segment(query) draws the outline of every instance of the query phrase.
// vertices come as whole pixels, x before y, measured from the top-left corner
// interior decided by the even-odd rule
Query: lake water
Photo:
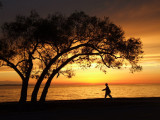
[[[99,98],[103,98],[104,96],[104,91],[101,90],[105,88],[105,86],[103,85],[62,85],[52,85],[49,89],[46,100],[65,100],[80,99]],[[156,84],[158,85],[109,85],[109,86],[111,90],[111,94],[113,98],[125,97],[129,98],[130,97],[160,97],[160,84]],[[18,101],[19,100],[20,94],[21,86],[9,86],[5,85],[7,86],[0,86],[0,102]],[[28,100],[30,100],[31,94],[34,86],[29,86],[28,93]],[[40,94],[43,88],[42,86],[38,95],[38,99],[40,96]]]

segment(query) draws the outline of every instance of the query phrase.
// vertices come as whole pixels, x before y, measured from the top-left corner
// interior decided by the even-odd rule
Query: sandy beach
[[[15,102],[0,103],[0,112],[1,120],[100,120],[109,119],[116,120],[120,119],[133,120],[153,120],[157,119],[158,120],[160,117],[159,115],[160,111],[160,98],[125,98],[103,99],[95,99],[73,100],[64,100],[48,101],[42,104],[39,103],[35,104],[31,104],[29,101],[28,103],[24,105],[20,105],[19,103]]]

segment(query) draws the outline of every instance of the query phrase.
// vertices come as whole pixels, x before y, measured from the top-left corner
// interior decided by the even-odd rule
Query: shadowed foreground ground
[[[119,120],[123,119],[128,120],[155,120],[155,119],[159,120],[160,118],[160,98],[116,98],[112,99],[96,99],[74,100],[67,100],[53,101],[49,101],[43,104],[34,104],[28,103],[25,105],[19,105],[21,104],[15,102],[9,103],[0,103],[0,120],[102,120],[106,119]]]

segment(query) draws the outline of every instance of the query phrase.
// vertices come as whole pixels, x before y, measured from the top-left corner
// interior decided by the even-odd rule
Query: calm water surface
[[[104,91],[101,90],[105,88],[105,86],[103,85],[92,85],[88,86],[80,85],[54,85],[49,88],[49,91],[47,95],[47,100],[66,100],[79,99],[98,98],[103,98],[104,96]],[[156,84],[158,85],[109,85],[110,87],[112,96],[116,98],[117,97],[160,97],[160,84]],[[0,86],[0,102],[18,101],[19,99],[20,94],[21,86]],[[29,86],[28,93],[28,100],[30,100],[30,97],[34,86]],[[43,88],[42,86],[38,95],[38,99],[40,97],[40,93],[41,93]]]

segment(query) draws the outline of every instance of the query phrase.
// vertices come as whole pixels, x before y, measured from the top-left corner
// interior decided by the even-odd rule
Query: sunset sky
[[[119,25],[124,29],[126,38],[133,37],[141,39],[143,43],[144,57],[140,63],[143,67],[143,70],[141,72],[137,72],[133,74],[127,69],[116,70],[110,69],[107,70],[107,75],[97,69],[93,68],[82,70],[75,68],[75,74],[76,74],[73,78],[69,79],[61,76],[57,79],[53,80],[53,82],[64,84],[64,83],[75,84],[83,83],[90,84],[99,84],[107,82],[114,84],[119,83],[121,84],[126,83],[160,83],[160,6],[160,0],[0,0],[4,6],[0,10],[0,26],[5,22],[13,21],[16,15],[29,15],[31,10],[36,10],[40,15],[45,17],[50,13],[60,12],[63,14],[68,15],[76,10],[86,12],[87,14],[100,17],[109,16],[110,20],[114,22],[117,25]],[[0,84],[13,83],[20,83],[21,81],[17,74],[13,71],[9,71],[3,68],[0,68]],[[30,83],[34,83],[36,81],[31,79]]]

